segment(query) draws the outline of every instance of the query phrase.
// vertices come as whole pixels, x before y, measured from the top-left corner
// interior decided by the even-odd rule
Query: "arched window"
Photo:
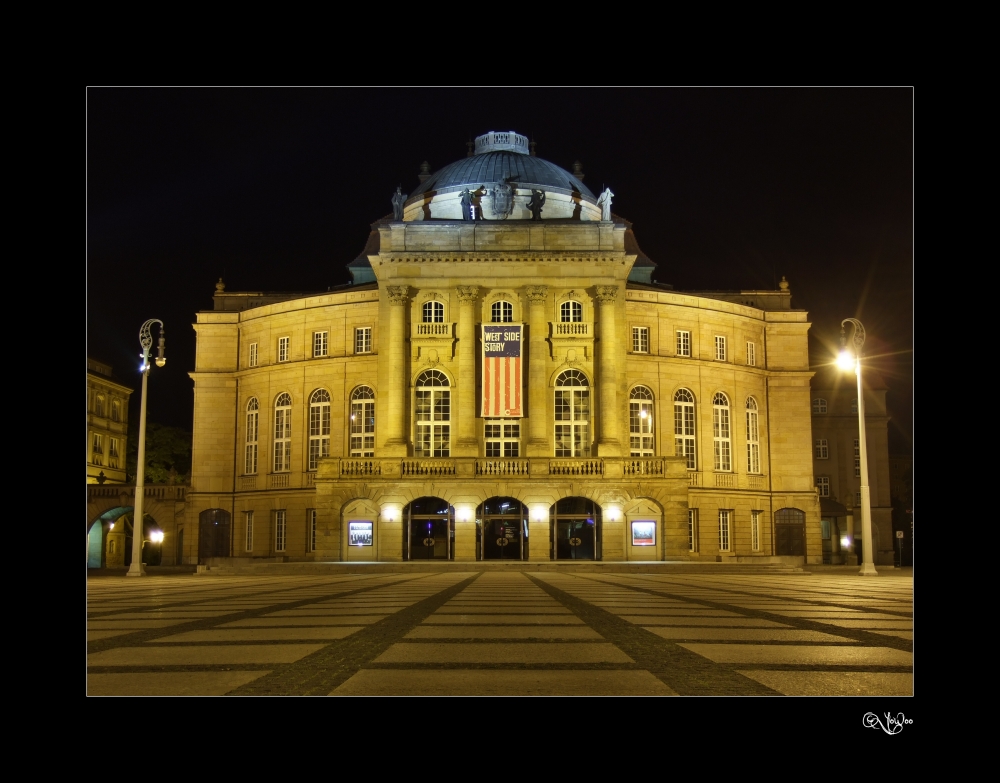
[[[444,307],[442,303],[434,301],[429,301],[424,304],[422,310],[422,319],[424,323],[440,323],[444,321]]]
[[[582,304],[576,301],[565,301],[560,306],[560,321],[565,323],[568,322],[582,322]]]
[[[450,457],[450,385],[447,377],[439,371],[432,370],[421,373],[416,382],[414,456],[433,457]]]
[[[713,433],[714,455],[714,470],[728,472],[732,470],[731,459],[731,436],[729,400],[725,394],[718,392],[713,396]]]
[[[291,437],[291,396],[287,393],[282,393],[277,398],[275,403],[274,424],[274,449],[273,472],[286,472],[290,470]]]
[[[353,391],[351,398],[350,427],[350,455],[354,457],[373,457],[375,441],[375,402],[373,390],[366,386],[360,386]]]
[[[555,384],[555,457],[578,457],[590,455],[589,428],[590,403],[588,379],[578,370],[567,370],[559,375]]]
[[[491,321],[497,323],[508,323],[513,321],[513,308],[511,303],[506,301],[498,301],[492,304],[491,311]]]
[[[327,391],[320,389],[314,392],[310,398],[309,415],[309,437],[308,470],[315,471],[318,466],[318,458],[329,456],[330,429],[330,396]]]
[[[675,456],[685,456],[688,470],[697,470],[696,449],[696,440],[694,397],[690,391],[682,388],[677,391],[674,396],[675,430]]]
[[[95,415],[101,417],[105,416],[105,397],[102,395],[97,395],[95,403]]]
[[[121,422],[121,402],[117,399],[113,399],[111,406],[111,415],[112,421],[117,422]]]
[[[653,394],[647,387],[637,386],[630,391],[629,414],[630,442],[630,456],[643,456],[654,456],[653,415]]]
[[[257,398],[252,398],[247,402],[246,415],[245,456],[245,474],[252,475],[257,473],[258,449],[259,404]]]
[[[812,401],[812,410],[813,414],[827,414],[827,400],[822,398],[817,398]]]
[[[760,474],[760,457],[758,407],[756,400],[751,396],[746,399],[746,432],[747,454],[747,472],[751,474]]]

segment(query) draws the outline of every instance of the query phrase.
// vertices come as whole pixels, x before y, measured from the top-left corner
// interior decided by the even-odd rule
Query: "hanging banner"
[[[482,324],[482,417],[522,417],[522,346],[523,326],[519,324]]]

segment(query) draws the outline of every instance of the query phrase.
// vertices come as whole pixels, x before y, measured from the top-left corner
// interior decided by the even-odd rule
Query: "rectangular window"
[[[92,440],[92,457],[91,462],[95,465],[103,465],[103,455],[104,451],[103,444],[103,436],[95,433]]]
[[[816,479],[816,485],[818,488],[820,497],[830,497],[830,480],[828,476],[818,476]]]
[[[359,354],[372,352],[372,327],[355,328],[355,353]]]
[[[114,438],[109,438],[109,467],[114,468],[119,468],[119,440]]]
[[[730,551],[730,530],[731,516],[732,512],[729,510],[719,510],[719,550],[726,552]]]
[[[763,511],[755,510],[751,512],[751,543],[752,551],[760,551],[760,522]]]
[[[313,356],[316,357],[324,357],[328,355],[328,331],[319,331],[314,333]]]
[[[676,353],[678,356],[691,357],[691,338],[690,331],[676,330]]]
[[[813,400],[812,404],[812,408],[813,414],[827,414],[827,400],[822,398],[818,398]]]
[[[316,543],[316,533],[317,511],[316,509],[307,509],[307,532],[308,552],[315,552],[317,547]]]
[[[519,423],[500,419],[487,419],[484,426],[486,457],[519,457],[519,438],[520,432]]]
[[[815,439],[815,459],[829,459],[828,439]]]
[[[747,366],[756,366],[755,353],[755,343],[749,341],[746,343],[747,353]]]
[[[356,393],[357,398],[352,400],[351,404],[350,425],[350,457],[374,457],[375,429],[375,402],[369,390],[366,389],[362,394]]]
[[[862,498],[862,493],[859,491],[855,493],[855,504],[856,508],[861,506]]]
[[[859,439],[854,439],[854,473],[855,477],[860,477],[861,473],[860,462],[860,443]]]
[[[258,367],[258,344],[255,342],[249,344],[249,359],[248,363],[249,367]]]
[[[633,352],[638,353],[649,353],[649,331],[648,327],[633,327],[632,332]]]
[[[715,358],[719,361],[726,361],[726,337],[717,335],[715,338]]]
[[[289,358],[289,351],[290,337],[280,337],[278,341],[278,362],[286,362]]]
[[[245,514],[245,551],[252,552],[253,548],[253,525],[254,511],[247,511]]]
[[[689,549],[690,552],[696,552],[698,539],[697,532],[697,517],[698,513],[697,509],[688,509],[688,527]]]
[[[285,551],[286,545],[286,510],[277,510],[275,513],[275,551],[280,552]]]

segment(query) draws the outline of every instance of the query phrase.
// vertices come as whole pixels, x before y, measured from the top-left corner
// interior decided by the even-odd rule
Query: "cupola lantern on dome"
[[[475,154],[478,155],[491,152],[506,151],[529,155],[529,138],[513,131],[503,132],[491,131],[475,138]]]

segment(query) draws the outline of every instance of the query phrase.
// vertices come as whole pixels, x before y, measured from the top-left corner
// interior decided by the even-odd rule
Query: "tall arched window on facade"
[[[117,422],[121,422],[121,402],[117,399],[113,399],[111,406],[111,417],[112,421]]]
[[[590,392],[588,379],[578,370],[567,370],[559,375],[555,383],[555,457],[578,457],[590,455],[589,429],[590,403]]]
[[[685,456],[687,470],[697,470],[696,450],[695,403],[693,394],[687,389],[682,388],[677,391],[674,396],[675,430],[675,456]]]
[[[713,434],[714,456],[714,470],[728,472],[732,470],[731,457],[731,441],[730,410],[728,396],[718,391],[713,398]]]
[[[97,395],[95,403],[95,415],[99,417],[105,417],[105,397],[102,395]]]
[[[432,457],[450,457],[450,383],[444,374],[434,369],[421,374],[416,382],[414,450],[415,456]]]
[[[654,455],[653,417],[653,396],[651,390],[643,386],[637,386],[630,391],[629,412],[630,444],[630,456],[637,456],[641,457]]]
[[[257,398],[252,398],[247,402],[246,415],[245,452],[245,474],[252,475],[257,473],[258,447],[259,405]]]
[[[508,323],[513,321],[513,308],[511,303],[506,301],[498,301],[492,304],[491,311],[491,321],[495,323]]]
[[[309,415],[309,437],[308,470],[315,471],[318,466],[318,458],[329,456],[330,429],[330,395],[326,390],[320,389],[314,392],[310,398]]]
[[[563,302],[560,306],[560,321],[565,323],[570,322],[582,322],[582,306],[580,302],[572,301]]]
[[[366,386],[360,386],[353,391],[351,398],[350,427],[350,456],[355,457],[373,457],[375,442],[375,403],[373,390]]]
[[[422,310],[422,319],[424,323],[440,323],[444,321],[444,307],[442,303],[434,301],[429,301],[424,304]]]
[[[760,454],[758,408],[756,400],[751,396],[746,399],[746,431],[747,453],[747,472],[751,474],[760,474]]]
[[[290,470],[291,437],[291,396],[287,393],[282,393],[276,398],[274,417],[274,447],[273,472],[286,472]]]

